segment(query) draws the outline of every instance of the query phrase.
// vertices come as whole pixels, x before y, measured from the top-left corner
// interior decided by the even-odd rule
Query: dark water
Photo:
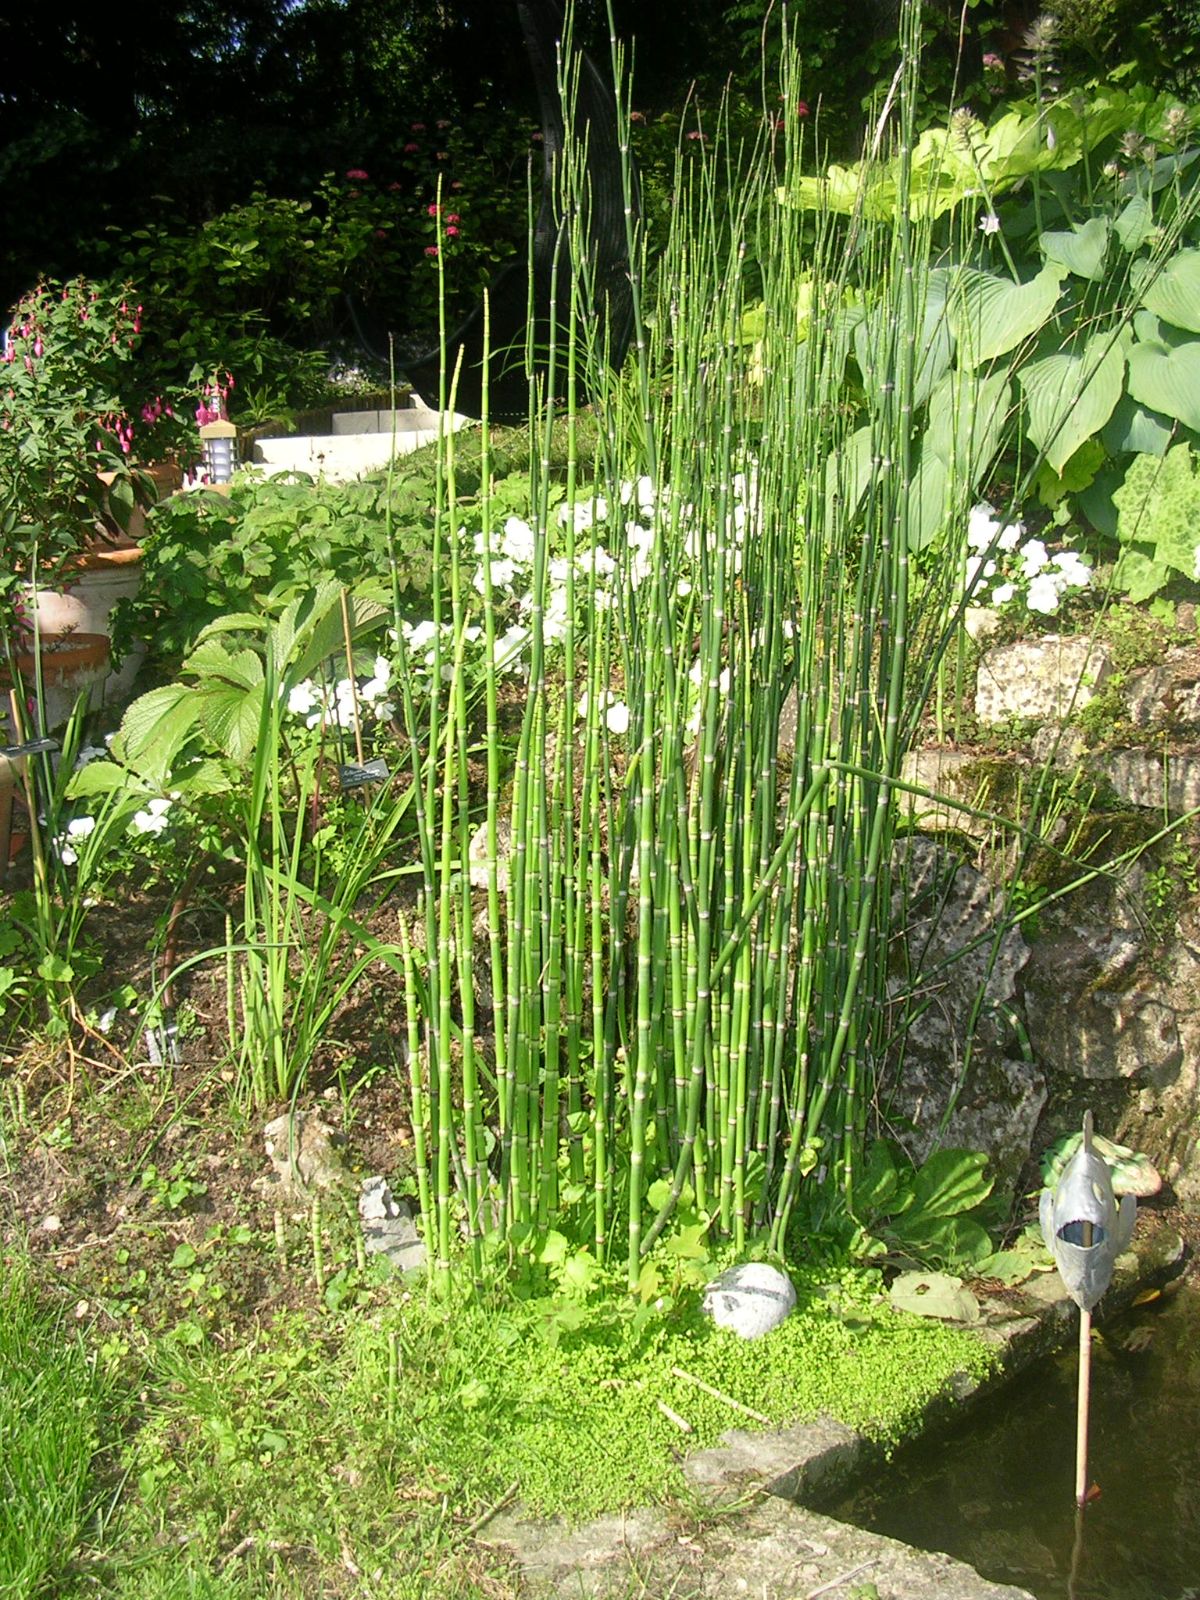
[[[864,1486],[830,1509],[835,1516],[922,1548],[943,1551],[974,1566],[987,1579],[1025,1587],[1041,1600],[1200,1600],[1200,1290],[1185,1288],[1101,1330],[1102,1343],[1093,1345],[1089,1476],[1102,1492],[1084,1514],[1080,1548],[1075,1548],[1074,1465],[1076,1381],[1076,1350],[996,1396],[962,1431],[898,1456],[884,1484]]]

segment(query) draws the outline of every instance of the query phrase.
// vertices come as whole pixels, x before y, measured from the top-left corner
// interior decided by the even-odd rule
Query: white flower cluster
[[[1045,615],[1055,614],[1065,593],[1089,586],[1091,571],[1077,552],[1068,550],[1050,556],[1042,539],[1025,539],[1026,529],[1022,522],[1003,523],[994,507],[986,503],[975,506],[968,517],[967,544],[973,553],[966,561],[967,584],[983,602],[1000,607],[1020,597],[1029,611]],[[997,580],[989,591],[985,586],[992,578]]]
[[[392,664],[383,654],[375,657],[373,674],[359,684],[343,677],[329,690],[307,678],[288,693],[287,710],[292,715],[303,718],[307,727],[314,728],[321,724],[346,729],[354,727],[356,699],[360,721],[372,717],[378,722],[390,721],[395,715],[395,706],[391,697]]]

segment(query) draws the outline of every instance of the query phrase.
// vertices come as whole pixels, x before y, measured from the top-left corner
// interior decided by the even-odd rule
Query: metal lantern
[[[202,424],[199,429],[203,455],[204,469],[210,483],[215,486],[227,485],[232,479],[236,462],[236,426],[226,420],[220,419]]]
[[[1043,1189],[1040,1201],[1040,1218],[1043,1235],[1068,1293],[1082,1311],[1091,1311],[1108,1288],[1117,1257],[1129,1246],[1135,1222],[1137,1200],[1131,1195],[1123,1196],[1118,1206],[1108,1165],[1092,1148],[1090,1112],[1085,1119],[1083,1142],[1065,1167],[1054,1189]]]
[[[1075,1498],[1080,1514],[1089,1499],[1088,1472],[1088,1423],[1090,1404],[1091,1311],[1109,1286],[1116,1260],[1131,1241],[1136,1213],[1136,1198],[1125,1194],[1118,1206],[1108,1165],[1093,1149],[1093,1121],[1090,1109],[1084,1114],[1081,1146],[1066,1164],[1054,1188],[1043,1189],[1040,1199],[1040,1221],[1046,1245],[1054,1258],[1065,1289],[1080,1309]],[[1082,1522],[1076,1521],[1076,1562],[1081,1549]]]

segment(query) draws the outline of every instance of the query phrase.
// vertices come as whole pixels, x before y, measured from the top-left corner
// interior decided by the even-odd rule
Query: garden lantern
[[[1080,1308],[1078,1412],[1077,1416],[1076,1503],[1081,1508],[1087,1500],[1087,1435],[1090,1392],[1090,1355],[1091,1311],[1109,1286],[1117,1257],[1127,1248],[1133,1233],[1137,1200],[1131,1195],[1123,1196],[1118,1206],[1108,1165],[1092,1148],[1092,1112],[1084,1114],[1082,1143],[1062,1172],[1055,1187],[1043,1189],[1040,1200],[1040,1218],[1043,1235],[1069,1295]]]
[[[211,484],[215,486],[227,485],[232,480],[236,457],[236,426],[222,418],[199,425],[199,432],[202,446],[204,470]]]

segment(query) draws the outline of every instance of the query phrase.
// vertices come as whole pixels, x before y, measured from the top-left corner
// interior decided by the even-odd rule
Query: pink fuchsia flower
[[[644,112],[635,110],[630,112],[630,122],[637,124],[644,124],[646,120],[646,116]]]
[[[409,142],[404,147],[404,152],[410,154],[419,152],[420,149],[420,145],[414,142]]]
[[[448,226],[445,231],[447,237],[454,238],[459,236],[459,228],[452,226]]]
[[[459,214],[455,213],[448,213],[445,218],[445,221],[449,224],[456,224],[461,220]]]
[[[413,122],[410,126],[410,131],[414,133],[424,133],[426,130],[426,125],[422,122]]]
[[[689,141],[703,142],[704,138],[703,133],[697,130],[690,130],[686,136]]]
[[[797,103],[796,110],[797,116],[803,119],[809,115],[809,107],[807,101],[801,100]]]
[[[425,246],[424,253],[427,257],[436,257],[439,253],[439,247],[436,245]]]
[[[367,181],[369,177],[368,172],[360,168],[351,168],[345,174],[346,179],[352,181]]]
[[[432,203],[427,206],[427,215],[436,218],[438,214],[439,208],[436,203]]]
[[[531,135],[531,141],[540,143],[544,141],[544,135],[542,131],[538,130],[533,132]]]
[[[393,193],[401,191],[404,186],[398,181],[393,181],[388,186],[388,191]]]
[[[1002,57],[998,54],[994,52],[986,52],[982,58],[982,63],[985,69],[993,71],[1000,71],[1004,70],[1004,63]]]

